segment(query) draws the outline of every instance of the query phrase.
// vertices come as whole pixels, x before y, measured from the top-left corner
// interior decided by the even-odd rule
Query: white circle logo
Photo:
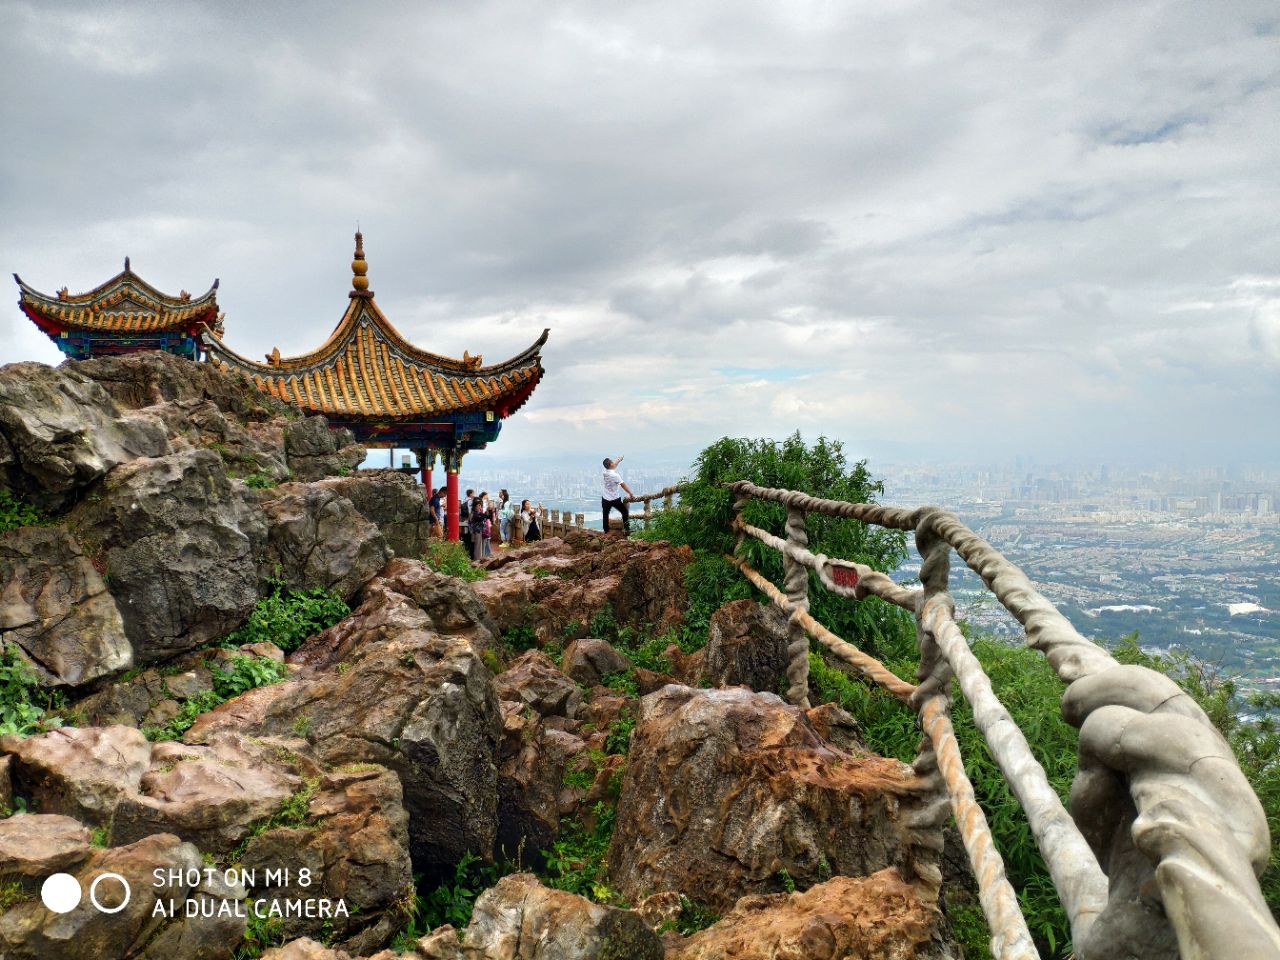
[[[122,911],[129,903],[131,896],[131,888],[126,879],[118,873],[108,872],[102,874],[95,878],[90,887],[89,898],[94,907],[103,913],[112,914]],[[96,895],[98,884],[107,879],[113,879],[119,882],[123,888],[124,896],[122,901],[117,907],[105,907],[98,900]],[[77,884],[77,893],[79,888]]]
[[[82,890],[77,878],[67,873],[56,873],[46,878],[41,887],[41,899],[47,909],[58,914],[68,913],[78,905],[82,897]]]

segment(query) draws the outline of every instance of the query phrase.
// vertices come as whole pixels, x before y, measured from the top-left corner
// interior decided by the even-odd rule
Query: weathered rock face
[[[123,408],[139,409],[172,401],[211,401],[218,409],[243,421],[254,420],[262,421],[293,414],[292,408],[257,389],[247,377],[206,363],[196,364],[184,358],[158,351],[146,351],[117,356],[98,357],[74,363],[74,370],[96,382]]]
[[[458,960],[618,960],[663,960],[662,942],[635,912],[598,905],[573,894],[543,887],[532,874],[516,874],[505,877],[477,900],[471,922],[464,933]]]
[[[425,615],[432,629],[439,633],[460,636],[468,639],[477,652],[496,651],[500,642],[500,631],[471,585],[465,581],[435,571],[420,561],[398,557],[389,562],[378,578],[370,584],[365,593],[380,589],[392,591],[412,600]]]
[[[429,495],[411,474],[389,470],[362,470],[347,476],[331,476],[317,482],[316,486],[329,490],[351,501],[357,511],[379,529],[396,556],[417,559],[426,551],[430,532]]]
[[[48,874],[67,870],[89,857],[91,849],[91,832],[77,821],[69,817],[45,814],[17,814],[0,820],[0,881],[15,879],[43,881]]]
[[[113,471],[69,517],[69,524],[91,555],[102,558],[138,664],[145,664],[180,653],[229,633],[246,618],[258,599],[259,564],[266,547],[266,524],[252,491],[229,480],[218,455],[206,450],[187,450],[164,457],[135,459]]]
[[[147,769],[136,789],[121,796],[110,824],[110,842],[120,845],[156,833],[172,833],[199,846],[202,851],[225,854],[247,836],[255,823],[273,814],[302,787],[303,779],[297,767],[277,762],[263,747],[230,735],[222,735],[206,747],[164,741],[154,746]]]
[[[864,878],[837,877],[801,893],[745,897],[718,923],[670,947],[665,960],[799,960],[836,960],[959,960],[960,951],[946,939],[944,919],[936,906],[922,901],[894,869],[887,869]]]
[[[787,622],[785,616],[775,607],[744,599],[725,604],[713,614],[708,625],[708,641],[703,654],[702,669],[705,679],[714,687],[742,685],[756,691],[777,692],[786,675],[787,659]]]
[[[365,448],[356,445],[354,435],[346,429],[331,430],[324,417],[314,416],[289,421],[284,428],[283,436],[286,458],[294,479],[301,481],[318,480],[329,475],[340,475],[355,470],[365,458]]]
[[[281,420],[264,423],[252,421],[243,424],[233,416],[225,414],[212,400],[172,400],[146,408],[146,412],[158,417],[165,423],[175,447],[193,446],[211,449],[221,457],[231,475],[241,477],[260,475],[277,482],[288,478],[290,472],[285,459],[283,444],[283,429]]]
[[[582,703],[582,692],[576,684],[561,672],[547,655],[537,650],[529,650],[517,657],[493,682],[494,690],[500,700],[527,705],[538,714],[545,716],[559,716],[574,719]]]
[[[559,802],[567,760],[586,748],[582,740],[567,733],[547,729],[541,718],[514,702],[503,702],[503,735],[498,756],[498,790],[499,794],[497,852],[513,861],[519,856],[522,863],[537,865],[537,851],[548,848],[558,835],[561,814]]]
[[[605,676],[625,671],[631,666],[630,661],[606,641],[593,638],[583,638],[572,641],[565,650],[562,659],[562,670],[573,680],[588,687],[598,684]]]
[[[78,543],[63,529],[52,527],[24,527],[0,534],[0,644],[14,643],[21,648],[46,684],[75,686],[130,667],[133,656],[117,606],[95,568],[83,554]]]
[[[0,738],[0,753],[12,754],[11,773],[16,793],[32,800],[41,812],[63,814],[95,826],[107,826],[123,796],[137,791],[150,762],[151,746],[137,729],[123,726],[98,728],[60,728],[41,735],[27,738],[12,736]]]
[[[307,642],[290,658],[307,665],[300,679],[253,690],[201,717],[186,735],[189,742],[207,742],[220,730],[243,736],[306,736],[317,756],[328,764],[375,763],[394,769],[403,784],[415,869],[431,872],[449,869],[468,851],[485,857],[491,852],[496,830],[497,794],[495,756],[502,725],[488,672],[466,638],[432,633],[427,617],[403,597],[385,589],[369,589],[365,603],[341,624]],[[346,665],[337,670],[336,650]]]
[[[402,804],[401,784],[395,774],[384,768],[367,765],[324,775],[316,786],[302,824],[273,828],[251,839],[240,862],[257,878],[266,878],[269,871],[288,871],[289,885],[254,887],[253,897],[279,901],[326,898],[359,908],[347,917],[288,917],[283,925],[284,936],[321,935],[351,953],[364,953],[385,943],[405,919],[400,907],[412,896],[412,879],[408,843],[408,818]],[[307,886],[300,882],[303,869],[310,871]]]
[[[391,555],[384,538],[377,527],[358,512],[348,499],[318,484],[289,484],[279,489],[283,495],[262,504],[268,528],[266,570],[284,580],[291,589],[327,588],[348,600],[385,564]]]
[[[283,653],[272,644],[263,642],[232,649],[218,647],[188,652],[166,662],[162,668],[152,667],[103,686],[74,703],[71,715],[80,717],[88,726],[123,725],[143,728],[161,726],[174,717],[184,703],[203,694],[214,687],[213,669],[227,669],[229,660],[238,656],[261,657],[283,662]]]
[[[237,477],[261,472],[278,481],[290,475],[303,482],[356,469],[365,456],[349,430],[330,430],[324,417],[299,418],[296,409],[260,391],[243,375],[208,364],[197,364],[159,351],[79,361],[75,369],[99,383],[122,407],[145,410],[163,418],[175,439],[180,437],[197,446],[215,449]]]
[[[848,753],[821,741],[802,711],[769,694],[740,689],[700,690],[671,685],[641,700],[609,855],[610,878],[632,900],[658,890],[678,890],[718,911],[727,911],[740,896],[782,889],[781,869],[801,888],[837,874],[863,876],[889,866],[913,864],[912,839],[906,834],[902,806],[912,798],[915,781],[910,769],[897,761]]]
[[[9,960],[98,960],[125,956],[142,960],[227,960],[242,937],[246,921],[217,911],[222,902],[244,896],[244,890],[225,887],[216,876],[210,881],[202,875],[204,865],[198,848],[171,835],[159,834],[124,847],[96,851],[73,872],[85,894],[79,905],[65,915],[52,913],[36,898],[20,903],[0,915],[0,955]],[[92,883],[103,873],[118,873],[129,884],[130,894],[126,905],[120,882],[108,878],[94,891],[99,903],[108,908],[123,907],[109,914],[93,907],[88,894]],[[169,879],[169,871],[192,871],[199,883],[172,882],[158,888],[153,884],[156,869]],[[153,916],[158,899],[175,906],[176,918]],[[193,901],[194,916],[187,917],[187,900]]]
[[[36,363],[19,363],[0,368],[0,483],[43,509],[55,512],[70,505],[82,490],[120,464],[137,457],[163,456],[169,449],[163,425],[154,418],[122,414],[101,387],[75,369],[49,367]]]
[[[561,637],[570,625],[576,623],[577,636],[585,636],[591,620],[608,606],[619,624],[661,632],[682,622],[687,599],[683,572],[693,557],[688,548],[657,542],[634,541],[573,532],[563,539],[553,538],[501,554],[486,563],[490,575],[475,585],[476,591],[502,630],[529,623],[543,641]]]

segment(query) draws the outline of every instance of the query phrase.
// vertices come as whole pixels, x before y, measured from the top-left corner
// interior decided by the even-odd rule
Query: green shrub
[[[17,497],[9,490],[5,488],[0,488],[0,533],[25,526],[40,525],[48,522],[46,517],[36,507]]]
[[[606,876],[606,857],[615,826],[615,810],[602,802],[597,802],[592,812],[594,824],[589,828],[577,819],[563,822],[561,835],[546,853],[546,870],[541,878],[547,886],[577,894],[599,903],[617,903],[617,897],[608,886]]]
[[[853,502],[873,502],[884,487],[867,473],[865,461],[849,465],[839,442],[820,438],[810,447],[796,433],[780,443],[766,439],[721,438],[701,452],[681,494],[681,510],[660,513],[645,539],[664,539],[694,548],[697,563],[689,572],[691,619],[688,629],[695,632],[703,615],[708,616],[725,601],[751,595],[738,574],[720,556],[734,551],[736,536],[730,529],[735,495],[724,484],[744,478],[761,486],[800,490],[818,497]],[[882,657],[909,648],[914,641],[914,623],[904,611],[875,599],[854,603],[820,588],[815,574],[811,573],[811,614],[839,636],[857,637],[860,645]],[[860,562],[882,571],[894,570],[907,556],[905,535],[849,520],[810,513],[806,519],[810,550],[834,557]],[[744,557],[754,568],[777,584],[784,578],[781,553],[749,537],[744,539]],[[741,513],[747,523],[785,537],[785,506],[752,499]]]
[[[270,475],[262,471],[258,471],[243,478],[243,482],[249,487],[255,489],[267,489],[275,487],[277,483],[276,479]]]
[[[258,642],[271,642],[287,653],[294,650],[305,640],[338,622],[350,613],[350,608],[336,593],[320,588],[304,591],[289,591],[281,580],[272,580],[270,594],[258,601],[247,622],[224,639],[223,646],[235,647]]]
[[[60,718],[49,715],[50,711],[61,705],[60,694],[43,692],[33,668],[10,646],[0,650],[0,736],[15,734],[23,736],[31,735],[62,724]]]
[[[460,542],[444,540],[433,540],[428,545],[427,551],[421,558],[424,563],[438,572],[472,582],[482,579],[487,575],[485,570],[473,565],[468,552]]]
[[[217,667],[210,668],[214,679],[213,688],[216,694],[224,700],[231,699],[248,690],[282,681],[288,676],[288,669],[285,664],[266,657],[248,656],[234,656],[229,661],[230,669],[224,670]]]
[[[285,665],[264,657],[236,656],[230,659],[228,670],[212,665],[213,688],[199,693],[183,702],[177,715],[161,726],[143,727],[143,734],[151,741],[179,740],[200,715],[249,690],[281,681],[289,675]]]
[[[525,622],[502,632],[501,642],[506,648],[515,653],[521,653],[538,647],[537,636],[533,627]]]

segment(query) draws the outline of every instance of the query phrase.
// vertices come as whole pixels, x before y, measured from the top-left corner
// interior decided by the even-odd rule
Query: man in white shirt
[[[608,532],[611,510],[615,508],[619,511],[623,523],[624,535],[629,536],[629,519],[628,506],[621,497],[624,490],[628,497],[633,496],[632,492],[622,479],[616,468],[624,457],[620,456],[613,460],[606,458],[602,461],[604,467],[602,496],[603,530]]]

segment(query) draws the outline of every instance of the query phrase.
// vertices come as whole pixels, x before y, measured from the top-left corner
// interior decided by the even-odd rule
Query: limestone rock
[[[294,479],[301,481],[314,481],[332,475],[342,475],[356,470],[365,458],[365,448],[356,445],[354,435],[347,429],[331,429],[324,417],[314,416],[289,421],[284,430],[284,444],[288,465]]]
[[[303,784],[303,777],[268,755],[267,749],[231,735],[222,735],[206,746],[164,742],[154,745],[148,770],[139,781],[137,790],[121,795],[111,825],[111,843],[119,845],[156,833],[172,833],[210,853],[227,853],[249,834],[253,825],[277,812]]]
[[[562,659],[562,670],[573,680],[588,687],[599,684],[605,676],[626,671],[631,665],[629,660],[606,641],[593,638],[583,638],[572,641],[564,651]]]
[[[415,870],[434,872],[450,869],[467,851],[485,857],[491,852],[496,829],[497,787],[495,755],[502,724],[487,670],[465,638],[432,633],[425,615],[405,598],[385,589],[367,590],[368,600],[341,624],[304,644],[291,659],[307,665],[298,679],[253,690],[203,715],[187,733],[189,743],[207,742],[220,730],[243,736],[305,736],[319,758],[329,764],[374,763],[394,769],[403,784]],[[309,645],[325,644],[326,655],[309,659]],[[331,657],[335,649],[341,650],[342,670]]]
[[[120,612],[97,571],[68,532],[58,527],[23,527],[0,534],[0,644],[14,643],[21,648],[46,684],[76,686],[130,667],[133,650],[126,638]]]
[[[0,482],[43,509],[56,512],[72,503],[82,490],[119,465],[137,457],[157,457],[167,452],[168,444],[163,426],[153,418],[122,414],[100,386],[72,367],[53,368],[37,363],[17,363],[0,368],[0,474]]]
[[[91,832],[78,821],[66,816],[47,814],[16,814],[0,820],[0,881],[17,878],[42,880],[51,873],[65,871],[86,859],[91,853]]]
[[[816,732],[824,740],[844,750],[857,753],[867,752],[862,740],[862,730],[856,719],[850,714],[834,703],[828,703],[807,709],[806,716]]]
[[[414,475],[395,470],[372,470],[364,469],[346,476],[331,476],[317,482],[317,486],[329,490],[351,501],[357,511],[378,528],[397,557],[417,559],[426,551],[430,533],[429,496],[419,484]]]
[[[722,920],[668,949],[665,960],[720,960],[729,956],[737,960],[808,960],[959,960],[960,952],[944,935],[945,923],[938,908],[922,899],[891,867],[864,878],[837,877],[801,893],[743,897]]]
[[[371,586],[393,591],[412,600],[426,616],[431,628],[439,633],[462,636],[468,639],[477,653],[499,650],[501,632],[469,582],[435,571],[419,560],[398,556],[389,562]]]
[[[259,563],[266,545],[266,524],[252,491],[229,481],[219,456],[207,450],[187,450],[164,457],[136,459],[118,468],[95,489],[96,496],[80,504],[70,516],[70,525],[90,553],[101,556],[110,575],[110,583],[138,664],[150,663],[193,648],[231,632],[246,618],[258,599]]]
[[[332,590],[348,600],[381,568],[390,556],[385,540],[376,526],[363,517],[345,497],[317,484],[289,484],[281,489],[283,495],[263,503],[263,510],[268,523],[267,570],[283,579],[291,589],[299,590],[320,587]]]
[[[61,728],[33,737],[8,736],[0,739],[0,752],[12,754],[12,774],[15,792],[31,800],[42,813],[64,814],[95,826],[108,826],[123,796],[136,792],[149,765],[152,746],[137,729],[125,725],[97,728]]]
[[[308,937],[303,937],[282,946],[268,949],[261,955],[261,960],[351,960],[351,955],[343,951],[328,947]]]
[[[266,878],[268,870],[288,870],[289,886],[260,886],[253,889],[253,897],[280,901],[311,898],[342,899],[348,906],[359,905],[352,915],[330,919],[298,917],[284,920],[284,936],[321,935],[350,953],[364,953],[384,944],[405,920],[399,908],[412,895],[413,885],[408,847],[408,817],[403,807],[401,785],[395,774],[384,768],[363,764],[349,770],[326,774],[317,784],[303,824],[273,828],[251,839],[240,862],[258,878]],[[310,869],[309,886],[299,883],[300,870]]]
[[[848,753],[828,744],[816,734],[804,713],[774,695],[741,689],[700,690],[670,685],[641,700],[617,813],[617,826],[609,852],[610,879],[626,897],[635,900],[655,890],[677,890],[718,911],[727,911],[740,896],[782,889],[781,870],[802,888],[836,874],[864,876],[888,866],[913,864],[913,844],[904,824],[917,784],[910,769],[897,761]]]
[[[561,811],[559,797],[568,758],[586,748],[581,740],[571,735],[547,729],[541,718],[514,702],[503,702],[502,709],[504,727],[498,755],[498,820],[497,851],[511,860],[522,854],[524,863],[536,863],[536,852],[548,848],[558,835]]]
[[[285,458],[283,443],[283,429],[279,422],[261,423],[255,422],[241,423],[236,417],[225,414],[212,400],[171,400],[144,409],[164,422],[175,445],[209,448],[220,456],[231,475],[241,478],[253,475],[264,476],[276,482],[287,479],[290,473]]]
[[[514,874],[504,878],[477,899],[471,921],[463,936],[463,956],[469,960],[608,960],[625,957],[629,960],[662,960],[664,951],[660,940],[635,912],[598,905],[574,894],[543,887],[532,874]]]
[[[153,959],[180,957],[198,960],[226,960],[243,935],[246,920],[229,915],[216,916],[219,904],[243,895],[243,890],[224,887],[216,877],[211,881],[199,875],[199,883],[169,882],[159,888],[153,884],[157,869],[170,881],[169,871],[202,871],[204,866],[198,849],[172,835],[154,835],[125,847],[97,851],[74,873],[85,895],[78,906],[66,914],[53,914],[37,899],[21,902],[0,916],[0,955],[9,960],[101,960],[110,956]],[[122,907],[118,912],[105,913],[93,906],[88,895],[93,882],[104,873],[117,873],[129,886],[129,901],[124,904],[124,891],[119,881],[107,877],[94,891],[98,902],[107,908]],[[153,916],[158,899],[175,908],[176,918]],[[193,902],[194,916],[186,917],[188,900]],[[200,916],[211,909],[215,916]]]
[[[485,563],[490,575],[475,584],[475,589],[502,631],[531,622],[542,641],[561,637],[576,622],[576,636],[586,636],[590,622],[608,607],[619,625],[661,633],[682,623],[687,600],[683,574],[693,556],[687,547],[672,547],[669,543],[627,540],[574,532],[562,538],[552,538],[518,549],[504,552]]]
[[[708,625],[708,641],[704,649],[702,668],[705,679],[711,686],[720,687],[742,685],[756,691],[777,692],[780,684],[786,678],[787,660],[787,618],[775,607],[744,599],[725,604],[712,615]]]
[[[122,408],[139,409],[174,401],[212,402],[219,410],[243,422],[268,420],[272,418],[296,415],[291,407],[257,389],[249,379],[240,372],[225,370],[213,364],[199,363],[161,351],[148,351],[115,356],[98,357],[73,363],[76,372],[95,381]]]
[[[573,720],[582,703],[582,693],[578,686],[561,672],[547,655],[537,650],[529,650],[517,657],[493,682],[494,690],[500,700],[526,704],[542,716],[562,716]]]

